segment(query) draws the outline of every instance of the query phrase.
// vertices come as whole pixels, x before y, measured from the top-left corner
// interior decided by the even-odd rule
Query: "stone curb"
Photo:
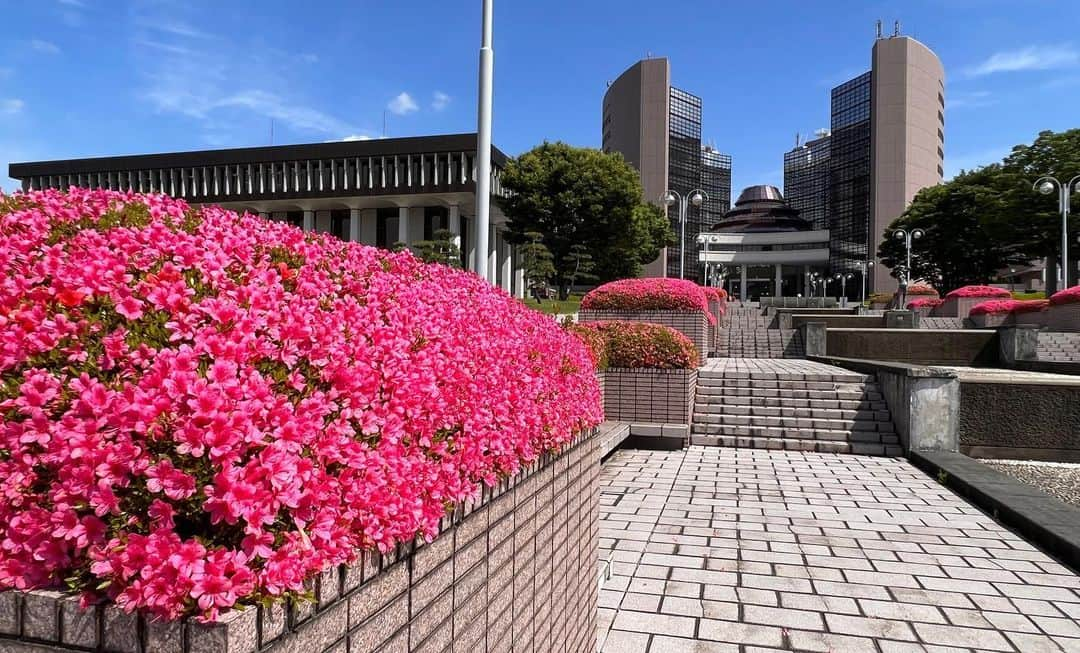
[[[1012,528],[1080,574],[1080,510],[1063,502],[1032,486],[1022,483],[963,454],[948,452],[911,450],[908,455],[911,462],[932,476],[937,476],[943,483],[1004,524]]]

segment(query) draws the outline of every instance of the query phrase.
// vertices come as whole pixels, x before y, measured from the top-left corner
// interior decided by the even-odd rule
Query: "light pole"
[[[1033,185],[1033,189],[1045,195],[1049,195],[1057,189],[1059,196],[1059,210],[1062,216],[1062,237],[1061,274],[1059,278],[1063,281],[1061,290],[1069,286],[1068,237],[1068,222],[1070,210],[1070,196],[1073,191],[1080,191],[1080,175],[1076,175],[1068,183],[1063,184],[1052,176],[1042,176]]]
[[[846,282],[855,276],[851,273],[837,273],[834,278],[841,282],[841,302],[846,303]]]
[[[714,269],[709,260],[709,244],[721,242],[718,235],[707,233],[700,233],[696,239],[699,244],[703,244],[704,248],[705,282],[705,286],[716,285],[710,282],[710,270]]]
[[[476,190],[476,235],[474,268],[476,272],[486,280],[492,281],[488,255],[491,166],[492,115],[493,93],[493,53],[492,44],[493,22],[493,0],[482,0],[482,41],[479,59],[479,87],[477,113],[478,124],[476,162],[477,167]]]
[[[1016,269],[1014,268],[1010,268],[1010,278],[1009,282],[1010,288],[1010,295],[1014,292],[1015,281],[1015,277]]]
[[[861,304],[865,304],[866,300],[868,278],[868,274],[871,268],[875,265],[873,261],[865,260],[858,263],[860,268],[862,277],[861,288]]]
[[[910,276],[912,268],[911,258],[912,242],[922,237],[925,232],[921,229],[915,229],[909,232],[903,229],[899,229],[894,232],[894,237],[898,240],[904,240],[906,248],[906,268]]]
[[[695,189],[686,196],[681,195],[677,191],[669,190],[662,195],[660,200],[665,206],[670,207],[678,203],[680,230],[680,279],[684,279],[685,257],[685,233],[688,202],[699,208],[704,201],[708,201],[708,195],[703,190]]]

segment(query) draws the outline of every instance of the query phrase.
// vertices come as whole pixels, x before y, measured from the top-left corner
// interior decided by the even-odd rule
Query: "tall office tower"
[[[730,157],[719,153],[708,155],[708,164],[701,145],[701,98],[670,85],[670,66],[667,58],[651,58],[637,62],[609,84],[603,100],[602,147],[605,152],[619,152],[639,171],[646,201],[657,203],[666,191],[671,190],[683,195],[700,188],[711,194],[708,206],[688,208],[683,247],[686,278],[702,280],[703,268],[698,262],[697,237],[707,214],[720,211],[720,202],[730,202]],[[644,275],[678,277],[680,270],[680,246],[676,245],[662,251],[658,259],[645,267]],[[681,230],[677,207],[670,207],[667,214],[677,237]],[[726,174],[727,182],[719,186],[718,198],[714,199],[707,185]],[[704,169],[717,162],[718,171]]]
[[[812,223],[814,230],[828,229],[827,210],[828,203],[831,139],[828,130],[819,130],[817,138],[796,147],[784,155],[784,195],[789,206],[799,211],[800,217]]]
[[[899,36],[897,25],[895,37],[876,39],[872,54],[872,106],[871,127],[873,176],[870,199],[872,255],[876,257],[876,248],[889,224],[902,214],[919,190],[942,182],[944,167],[944,71],[941,61],[929,48],[912,38]],[[879,262],[871,276],[871,284],[875,292],[889,292],[897,287],[896,279]]]
[[[702,207],[703,211],[702,221],[706,229],[718,223],[730,208],[731,198],[731,157],[716,150],[710,145],[703,145],[701,154],[702,160],[702,181],[701,188],[707,193],[709,198]]]
[[[892,292],[898,283],[875,255],[889,224],[900,216],[920,189],[943,182],[944,137],[944,70],[938,57],[922,43],[899,34],[898,27],[893,36],[884,37],[879,34],[872,49],[871,70],[831,89],[831,136],[812,141],[784,154],[785,194],[791,206],[820,228],[830,229],[829,273],[850,272],[859,275],[864,261],[875,261],[868,284],[873,292]],[[856,297],[855,292],[849,284],[849,296]]]

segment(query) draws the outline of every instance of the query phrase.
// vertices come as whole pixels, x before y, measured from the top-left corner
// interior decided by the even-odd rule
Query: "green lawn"
[[[1046,297],[1045,292],[1033,292],[1029,293],[1015,292],[1012,293],[1013,298],[1019,300],[1024,300],[1045,299]]]
[[[577,313],[579,309],[582,297],[580,294],[570,294],[567,300],[562,301],[558,300],[544,300],[539,304],[532,297],[523,300],[527,306],[546,314],[568,314]]]

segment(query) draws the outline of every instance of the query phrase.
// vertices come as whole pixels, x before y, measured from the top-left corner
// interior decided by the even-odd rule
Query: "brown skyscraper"
[[[938,57],[922,43],[909,37],[894,36],[875,40],[872,53],[871,155],[873,175],[871,187],[871,251],[874,256],[887,226],[902,213],[920,189],[943,182],[944,148],[944,69]],[[896,279],[877,261],[877,273],[870,277],[875,292],[890,292],[897,287]]]

